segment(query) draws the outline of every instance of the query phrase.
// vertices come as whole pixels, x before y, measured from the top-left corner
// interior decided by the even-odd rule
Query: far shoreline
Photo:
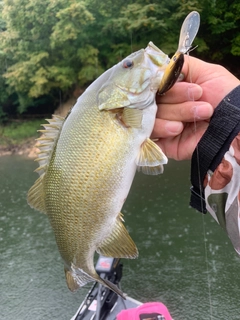
[[[36,139],[34,138],[30,139],[29,139],[25,142],[21,144],[17,145],[18,144],[8,145],[0,145],[0,157],[5,156],[18,155],[25,156],[29,158],[35,158],[37,157],[37,153],[39,150],[36,146]]]

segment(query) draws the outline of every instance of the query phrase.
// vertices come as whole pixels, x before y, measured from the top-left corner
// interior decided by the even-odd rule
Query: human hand
[[[184,82],[178,82],[165,94],[157,97],[158,110],[155,124],[151,138],[159,139],[156,143],[160,146],[167,157],[179,160],[190,159],[197,144],[206,130],[214,109],[227,94],[240,84],[240,81],[222,66],[208,63],[192,57],[185,56],[185,61],[182,72],[185,75]]]

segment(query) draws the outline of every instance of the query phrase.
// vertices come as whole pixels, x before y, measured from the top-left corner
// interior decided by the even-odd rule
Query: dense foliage
[[[201,27],[195,43],[199,47],[192,54],[217,63],[222,63],[238,76],[240,75],[240,3],[236,0],[137,0],[106,0],[102,1],[96,0],[2,0],[0,4],[0,119],[12,112],[23,113],[32,108],[51,101],[53,105],[59,103],[59,96],[64,100],[86,86],[105,70],[133,51],[145,46],[151,40],[166,53],[170,55],[174,52],[177,46],[179,33],[182,22],[187,14],[193,10],[197,10],[201,15]]]

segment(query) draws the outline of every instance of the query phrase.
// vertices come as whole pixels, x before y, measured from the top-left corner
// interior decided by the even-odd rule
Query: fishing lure
[[[200,22],[200,16],[198,12],[192,11],[185,19],[183,23],[181,28],[180,33],[178,48],[176,52],[171,59],[166,69],[158,91],[159,94],[163,94],[171,88],[178,79],[182,69],[184,61],[184,54],[188,52],[195,38],[199,28]]]

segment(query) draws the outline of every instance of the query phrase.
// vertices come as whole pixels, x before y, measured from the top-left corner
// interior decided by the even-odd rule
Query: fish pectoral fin
[[[100,90],[97,97],[98,106],[100,110],[109,110],[119,108],[123,108],[128,106],[131,104],[128,98],[128,97],[127,93],[122,90],[114,84],[105,84]]]
[[[140,150],[139,154],[136,160],[137,168],[138,166],[138,171],[142,171],[145,174],[151,175],[155,175],[159,174],[163,172],[163,165],[167,163],[168,161],[167,157],[165,155],[159,146],[150,139],[148,137],[143,143]]]
[[[122,222],[122,214],[120,213],[116,220],[116,222],[113,229],[111,233],[101,244],[98,248],[97,251],[100,255],[113,257],[118,258],[136,258],[138,255],[138,251],[136,246]]]
[[[124,108],[121,118],[121,119],[126,126],[129,127],[137,128],[141,128],[142,124],[142,110],[134,108]]]
[[[30,189],[28,192],[27,197],[27,201],[30,206],[31,207],[41,212],[46,213],[45,202],[44,191],[43,186],[44,174],[38,178],[34,184]]]

